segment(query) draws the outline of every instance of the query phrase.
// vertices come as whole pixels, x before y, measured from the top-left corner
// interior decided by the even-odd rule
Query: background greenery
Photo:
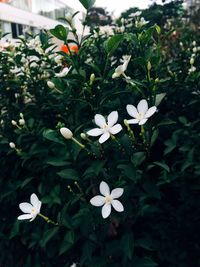
[[[56,53],[62,55],[62,64],[55,63],[55,53],[49,32],[41,32],[39,36],[40,49],[30,48],[31,35],[28,41],[21,38],[21,43],[17,48],[11,45],[0,52],[0,101],[1,113],[0,144],[0,189],[1,216],[0,221],[0,266],[5,267],[33,267],[68,266],[77,261],[77,266],[114,267],[152,267],[156,266],[169,267],[200,267],[200,233],[199,229],[200,213],[200,183],[199,179],[200,169],[199,142],[200,67],[199,34],[182,9],[180,4],[163,6],[155,5],[141,14],[149,23],[141,27],[135,27],[135,18],[130,19],[130,15],[138,10],[130,10],[123,14],[121,19],[112,23],[114,38],[92,24],[91,34],[80,41],[76,40],[79,50],[78,54]],[[95,126],[92,121],[96,113],[107,115],[114,110],[118,110],[120,124],[127,118],[126,104],[136,105],[142,98],[146,98],[150,105],[158,104],[158,111],[145,125],[145,135],[141,135],[139,126],[131,127],[135,134],[136,142],[129,137],[130,133],[123,124],[123,131],[116,137],[118,141],[110,140],[101,146],[94,137],[90,142],[81,139],[80,134]],[[122,187],[126,190],[121,198],[125,211],[121,213],[112,212],[111,216],[105,220],[101,217],[100,209],[90,205],[89,200],[98,193],[98,186],[103,179],[111,188]],[[47,224],[38,217],[32,222],[20,222],[15,219],[21,213],[18,207],[19,202],[27,201],[34,191],[42,202],[42,213],[60,223],[60,227]],[[113,70],[118,66],[123,55],[132,55],[126,74],[132,78],[131,83],[122,78],[112,79]],[[72,130],[77,139],[86,145],[87,150],[83,150],[71,141],[63,139],[58,130],[64,125]],[[68,31],[76,32],[69,24],[69,29],[56,28],[50,32],[69,45],[71,41],[66,39]],[[54,76],[65,66],[73,66],[70,72],[64,79]],[[25,125],[17,127],[10,122],[20,120],[20,113],[24,113]],[[190,57],[194,58],[195,71],[190,73]],[[50,79],[57,87],[51,90],[46,84]],[[12,72],[14,67],[21,68],[20,75]],[[9,142],[16,143],[16,150],[9,147]],[[148,62],[152,63],[149,77],[147,68]],[[92,73],[96,74],[94,80],[90,79]],[[85,4],[93,1],[81,1]]]

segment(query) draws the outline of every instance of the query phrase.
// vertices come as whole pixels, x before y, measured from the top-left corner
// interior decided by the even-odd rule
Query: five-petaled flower
[[[109,139],[111,135],[114,135],[118,133],[122,130],[122,126],[120,124],[116,124],[116,123],[118,119],[118,113],[117,111],[113,111],[108,115],[107,122],[103,116],[99,114],[96,114],[94,118],[96,125],[100,127],[101,128],[95,128],[91,130],[90,130],[86,133],[91,136],[101,136],[99,139],[99,143],[103,143],[108,139]]]
[[[21,220],[31,219],[29,220],[32,221],[33,221],[40,212],[42,202],[40,201],[36,195],[36,194],[33,193],[30,198],[30,203],[26,202],[20,203],[19,205],[20,210],[26,214],[21,215],[16,219]]]
[[[125,72],[128,66],[129,62],[131,58],[131,56],[123,56],[123,59],[120,61],[124,64],[119,65],[115,70],[115,71],[112,76],[113,79],[121,76],[122,75],[127,79],[131,79],[125,75]]]
[[[120,197],[121,197],[124,191],[124,189],[122,188],[116,188],[111,191],[111,193],[110,194],[110,189],[107,183],[103,181],[100,184],[99,188],[100,192],[103,195],[98,195],[94,197],[90,200],[90,202],[92,205],[97,207],[102,206],[102,216],[104,219],[108,217],[110,215],[111,211],[111,205],[116,211],[120,212],[124,212],[124,208],[122,204],[119,200],[115,200]]]
[[[127,107],[126,108],[129,115],[135,119],[132,119],[126,121],[130,124],[137,124],[142,125],[146,123],[149,117],[150,117],[156,112],[157,108],[156,106],[151,106],[153,107],[148,108],[148,104],[146,100],[144,99],[143,99],[138,103],[137,108],[135,106],[131,105],[127,105]]]

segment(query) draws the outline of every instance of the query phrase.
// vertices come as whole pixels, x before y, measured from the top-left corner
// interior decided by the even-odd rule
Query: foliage
[[[66,43],[70,53],[56,52],[50,33],[43,32],[26,40],[22,38],[17,45],[9,44],[0,50],[0,97],[1,117],[0,140],[1,174],[0,185],[1,189],[0,260],[2,267],[30,267],[70,266],[74,261],[78,266],[91,267],[121,266],[150,267],[156,266],[195,267],[200,265],[199,255],[200,183],[199,132],[200,128],[199,111],[200,44],[198,34],[184,21],[172,20],[171,25],[165,24],[161,28],[153,23],[137,24],[136,20],[142,20],[140,15],[138,19],[125,18],[114,26],[111,37],[93,28],[90,35],[78,38],[71,23],[67,29],[59,26],[51,30],[52,34]],[[110,188],[123,187],[125,192],[120,199],[124,207],[124,212],[120,213],[113,210],[108,219],[102,219],[101,209],[90,205],[90,199],[99,193],[99,185],[101,181],[107,182]],[[119,122],[123,127],[122,131],[101,145],[95,137],[81,135],[94,127],[93,120],[95,114],[106,116],[115,110],[119,112]],[[20,222],[16,219],[20,212],[18,204],[27,200],[34,191],[42,202],[41,213],[58,222],[59,226],[44,221],[39,216],[32,222]],[[131,119],[126,110],[126,104],[136,105],[142,99],[146,99],[151,107],[156,105],[158,110],[143,126],[123,124],[123,119]],[[114,79],[112,77],[124,54],[132,56],[124,76]],[[62,127],[68,127],[73,133],[73,137],[83,144],[84,148],[71,140],[65,140],[58,130]],[[79,53],[73,53],[70,49],[71,42],[79,47]],[[69,32],[73,33],[75,40],[64,40]],[[67,67],[68,73],[62,77],[57,76]],[[9,142],[15,142],[15,149],[9,146]],[[24,118],[25,124],[19,121]]]

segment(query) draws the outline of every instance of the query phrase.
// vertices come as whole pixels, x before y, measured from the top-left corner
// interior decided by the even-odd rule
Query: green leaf
[[[156,95],[155,106],[158,106],[162,101],[166,95],[166,93],[161,93]]]
[[[164,169],[168,172],[170,172],[170,168],[169,167],[166,163],[162,162],[153,162],[153,164],[158,166]]]
[[[79,0],[79,1],[84,7],[84,8],[88,10],[89,9],[94,5],[95,1],[96,0]]]
[[[46,245],[50,240],[51,239],[56,235],[59,229],[58,227],[54,227],[54,228],[49,229],[45,232],[41,241],[40,242],[41,247],[44,248]]]
[[[71,169],[65,169],[59,172],[56,173],[62,178],[65,179],[78,180],[78,174],[75,170]]]
[[[54,29],[50,29],[50,33],[54,36],[60,40],[64,41],[65,43],[69,32],[69,29],[64,27],[63,25],[57,25]]]
[[[53,141],[57,143],[63,144],[62,140],[61,142],[60,139],[59,140],[58,136],[57,132],[50,129],[46,129],[45,131],[44,129],[43,136],[43,137],[51,141]]]
[[[107,40],[104,43],[104,47],[106,51],[108,54],[112,54],[118,47],[121,41],[123,40],[124,36],[123,34],[117,34],[111,37]]]
[[[158,266],[158,264],[154,262],[151,258],[147,258],[141,259],[137,258],[139,259],[134,260],[133,266],[136,267],[154,267]]]
[[[134,250],[134,238],[132,233],[128,233],[124,235],[123,236],[121,240],[121,246],[123,250],[125,256],[130,260],[132,259]]]

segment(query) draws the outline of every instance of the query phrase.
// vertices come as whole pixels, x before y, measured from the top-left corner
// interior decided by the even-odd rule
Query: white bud
[[[20,113],[19,115],[22,120],[24,118],[23,113]]]
[[[193,50],[194,53],[198,52],[197,51],[197,47],[194,47]]]
[[[190,58],[190,64],[193,65],[194,63],[194,58],[192,58],[194,57]]]
[[[15,149],[16,146],[15,143],[11,142],[9,144],[10,148]]]
[[[24,124],[25,126],[25,120],[24,119],[20,119],[19,121],[19,125],[23,126]]]
[[[73,137],[73,133],[67,128],[64,127],[60,129],[60,132],[65,139],[71,139]]]
[[[15,126],[17,125],[17,122],[14,120],[13,121],[12,119],[11,124]]]
[[[53,82],[49,81],[47,81],[47,84],[50,89],[54,89],[55,88],[55,84]]]
[[[181,42],[179,43],[181,47],[183,47],[183,43]]]
[[[86,140],[87,138],[87,137],[85,133],[81,133],[80,135],[83,140]]]
[[[196,46],[196,41],[193,41],[192,44],[194,46]]]

